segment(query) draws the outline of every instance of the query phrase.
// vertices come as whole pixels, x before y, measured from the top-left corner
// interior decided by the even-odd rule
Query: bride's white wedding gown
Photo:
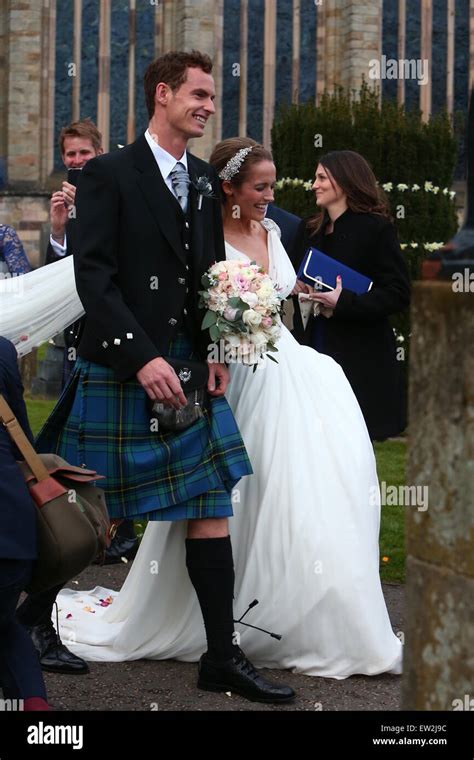
[[[391,627],[379,579],[379,518],[378,483],[373,450],[359,406],[341,368],[330,358],[298,344],[284,326],[276,355],[278,365],[268,360],[258,372],[240,365],[232,365],[232,379],[227,396],[245,441],[255,474],[241,480],[234,494],[234,517],[229,520],[235,561],[235,617],[240,617],[254,599],[260,600],[244,621],[282,635],[281,641],[255,630],[236,624],[243,650],[256,666],[287,668],[310,675],[343,678],[352,675],[401,671],[402,645]],[[119,595],[99,586],[89,593],[65,590],[58,596],[60,629],[64,641],[77,654],[93,661],[119,661],[143,658],[197,661],[207,645],[199,606],[185,566],[185,523],[149,523],[133,566]],[[270,274],[286,296],[294,287],[295,273],[274,229],[268,232]],[[227,243],[227,258],[248,258]],[[108,607],[100,605],[108,596],[114,600]]]

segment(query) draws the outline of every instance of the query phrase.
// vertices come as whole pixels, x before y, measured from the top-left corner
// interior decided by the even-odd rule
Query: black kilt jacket
[[[83,169],[77,188],[77,249],[74,253],[76,285],[86,313],[85,325],[78,351],[81,358],[113,368],[119,382],[133,378],[138,370],[153,358],[166,355],[170,342],[183,329],[190,337],[195,353],[205,359],[209,340],[208,333],[200,330],[204,312],[197,307],[202,275],[214,261],[226,259],[221,214],[219,182],[215,170],[207,163],[188,153],[188,167],[191,183],[203,176],[208,177],[213,187],[213,197],[204,196],[199,210],[199,194],[191,184],[186,216],[165,183],[144,135],[125,148],[90,160]]]

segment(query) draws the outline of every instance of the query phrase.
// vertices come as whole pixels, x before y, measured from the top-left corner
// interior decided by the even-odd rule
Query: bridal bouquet
[[[279,350],[274,346],[280,336],[281,328],[280,316],[281,298],[275,285],[269,276],[254,262],[249,263],[242,260],[219,261],[211,266],[201,280],[204,290],[199,292],[200,298],[199,307],[207,309],[202,324],[202,329],[209,329],[210,337],[214,344],[212,350],[221,354],[209,356],[210,361],[219,362],[238,362],[256,367],[266,354],[270,360],[277,361],[270,353]]]

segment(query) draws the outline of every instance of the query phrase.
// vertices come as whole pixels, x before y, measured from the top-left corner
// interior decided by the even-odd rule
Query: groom
[[[211,691],[233,691],[251,700],[280,703],[293,699],[293,689],[264,680],[233,641],[233,599],[234,571],[227,517],[232,515],[231,489],[241,476],[252,473],[242,440],[224,394],[230,378],[226,365],[209,364],[208,392],[211,398],[206,415],[184,432],[161,434],[142,427],[148,400],[157,400],[178,410],[186,401],[179,379],[165,356],[207,358],[208,337],[200,329],[202,316],[197,307],[201,277],[212,263],[225,257],[217,175],[212,167],[186,151],[188,139],[202,136],[208,118],[215,113],[212,62],[208,56],[195,51],[167,53],[153,62],[145,72],[144,85],[150,121],[147,131],[125,149],[91,160],[83,170],[77,193],[79,244],[75,257],[76,285],[87,314],[75,372],[61,402],[40,435],[40,449],[54,450],[75,463],[85,462],[107,476],[104,488],[112,517],[150,517],[161,520],[187,519],[186,563],[203,615],[208,647],[199,664],[198,687]],[[200,197],[195,186],[199,178],[209,179],[213,192]]]

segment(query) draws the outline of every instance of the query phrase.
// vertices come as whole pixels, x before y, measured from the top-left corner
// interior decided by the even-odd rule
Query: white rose
[[[227,336],[226,334],[226,344],[232,348],[236,348],[240,346],[241,340],[239,336],[237,335],[232,334],[228,334]]]
[[[218,262],[212,266],[210,271],[212,275],[217,276],[221,273],[227,271],[227,269],[226,262],[222,261]]]
[[[258,296],[262,298],[267,298],[273,293],[274,289],[272,284],[266,282],[261,285],[261,286],[258,290]]]
[[[250,291],[246,291],[248,292],[245,292],[240,296],[242,301],[243,301],[251,307],[251,309],[258,304],[258,296],[254,293]]]
[[[278,341],[281,335],[281,328],[280,324],[277,324],[273,326],[268,330],[268,332],[273,343],[274,342]]]
[[[249,325],[247,326],[255,327],[259,326],[262,320],[262,315],[252,309],[244,310],[242,317],[244,324]]]
[[[263,331],[259,330],[249,335],[249,339],[254,346],[258,349],[262,349],[266,346],[267,342],[267,337]]]

